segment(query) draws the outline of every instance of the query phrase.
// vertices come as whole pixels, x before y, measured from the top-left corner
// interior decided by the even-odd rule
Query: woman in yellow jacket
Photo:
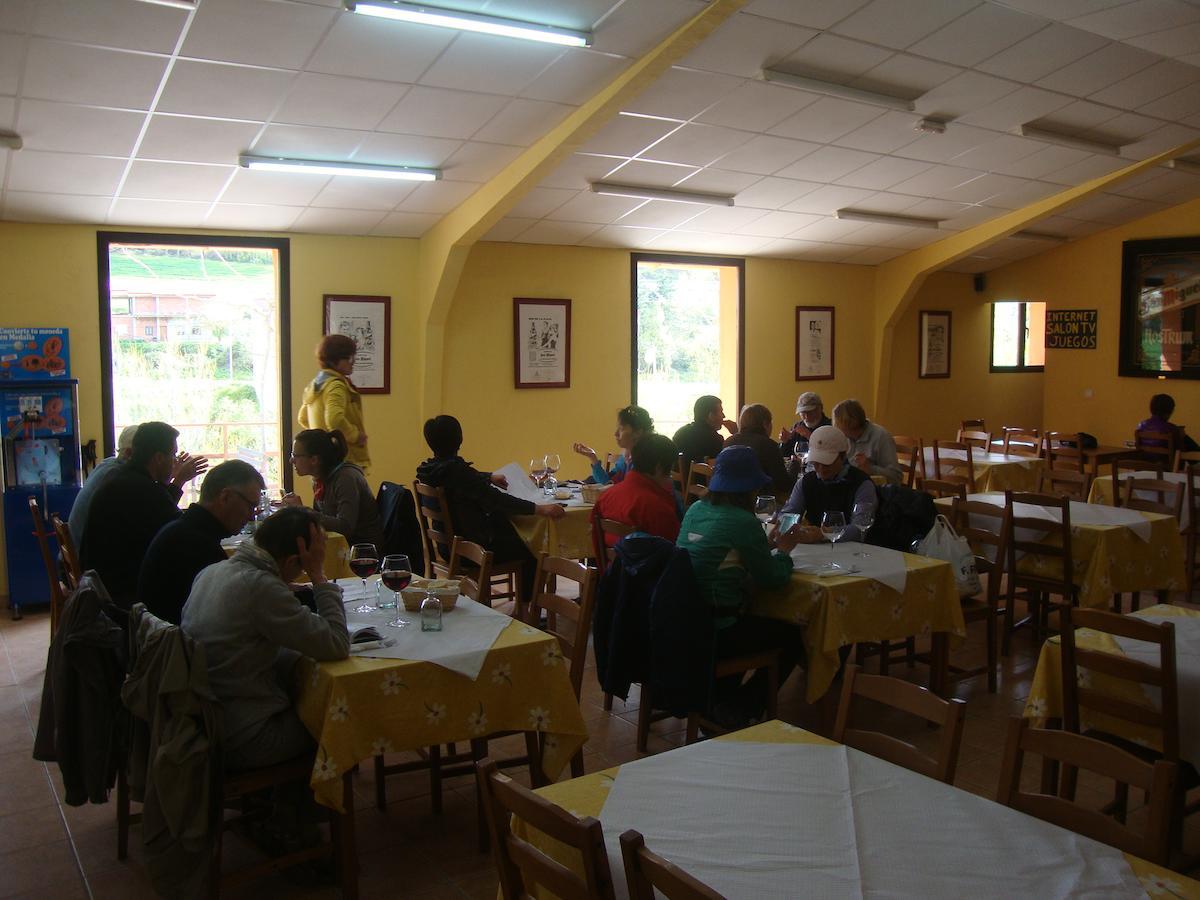
[[[357,347],[354,340],[344,335],[335,334],[324,336],[317,346],[316,355],[322,369],[304,391],[298,418],[300,425],[306,429],[315,428],[327,431],[338,430],[344,435],[348,446],[348,460],[366,471],[370,462],[363,416],[361,396],[349,378],[353,371]]]

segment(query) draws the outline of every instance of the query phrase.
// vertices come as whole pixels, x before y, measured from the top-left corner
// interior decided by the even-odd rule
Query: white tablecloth
[[[1073,526],[1084,525],[1126,527],[1144,542],[1150,541],[1153,525],[1138,511],[1098,504],[1070,501],[1070,518]],[[1018,503],[1014,505],[1014,515],[1018,517],[1043,519],[1055,523],[1061,522],[1061,513],[1055,509],[1029,504]],[[997,493],[970,494],[968,499],[1003,507],[1005,503],[1005,495]]]
[[[1123,498],[1124,481],[1128,478],[1164,480],[1176,484],[1186,484],[1187,473],[1170,472],[1160,475],[1154,471],[1141,471],[1131,472],[1123,471],[1120,477],[1121,483],[1117,488]],[[1185,499],[1180,519],[1180,532],[1186,531],[1190,523],[1190,508]],[[1142,491],[1135,491],[1135,497],[1146,500],[1159,501],[1159,495],[1153,492]],[[1107,481],[1112,482],[1112,476],[1101,476]]]
[[[826,576],[854,576],[872,579],[903,594],[907,581],[907,568],[904,554],[890,549],[853,542],[839,542],[831,547],[828,543],[814,544],[799,544],[791,552],[794,570],[807,574]],[[840,568],[833,570],[827,568],[831,558],[831,548],[833,561]]]
[[[1006,455],[1001,452],[995,452],[985,451],[972,448],[972,462],[978,464],[998,465],[1005,464],[1013,464],[1028,468],[1041,462],[1036,458],[1013,455]],[[966,451],[939,448],[938,454],[939,458],[960,461],[966,461]],[[927,472],[932,473],[933,461],[933,449],[930,445],[924,448],[924,456]]]

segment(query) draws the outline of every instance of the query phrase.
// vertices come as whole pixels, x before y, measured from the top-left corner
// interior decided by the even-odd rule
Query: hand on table
[[[327,579],[324,572],[324,565],[326,549],[326,531],[315,524],[310,524],[309,538],[307,542],[301,537],[297,537],[297,547],[300,563],[314,585],[326,583]]]
[[[535,507],[535,514],[543,516],[552,519],[558,519],[563,518],[566,514],[566,509],[556,503],[549,503],[547,504],[537,504]]]
[[[769,539],[773,546],[785,553],[789,552],[799,543],[809,543],[804,537],[804,532],[810,529],[816,531],[820,537],[820,529],[813,529],[809,526],[796,525],[785,532],[776,532]]]
[[[490,479],[491,483],[495,486],[502,489],[508,489],[508,479],[502,474],[491,474]]]
[[[588,458],[593,463],[597,462],[597,455],[594,449],[580,442],[575,442],[572,446],[573,451]]]
[[[824,542],[825,538],[819,527],[810,525],[797,525],[791,531],[795,536],[795,543],[811,544]]]
[[[172,472],[172,483],[181,486],[206,471],[209,465],[207,458],[200,456],[196,456],[183,452],[176,457]]]

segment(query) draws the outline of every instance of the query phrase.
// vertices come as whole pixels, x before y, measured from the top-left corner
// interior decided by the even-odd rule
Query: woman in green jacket
[[[304,429],[338,430],[344,435],[348,446],[348,459],[365,472],[369,470],[370,461],[363,415],[361,396],[349,377],[353,372],[357,349],[355,341],[343,334],[326,335],[317,345],[316,355],[322,369],[304,391],[298,421]]]

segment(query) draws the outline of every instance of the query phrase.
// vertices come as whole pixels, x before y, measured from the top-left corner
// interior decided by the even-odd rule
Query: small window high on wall
[[[1045,354],[1045,328],[1046,306],[1045,302],[1003,301],[992,303],[991,352],[990,372],[1040,372],[1044,370]]]

